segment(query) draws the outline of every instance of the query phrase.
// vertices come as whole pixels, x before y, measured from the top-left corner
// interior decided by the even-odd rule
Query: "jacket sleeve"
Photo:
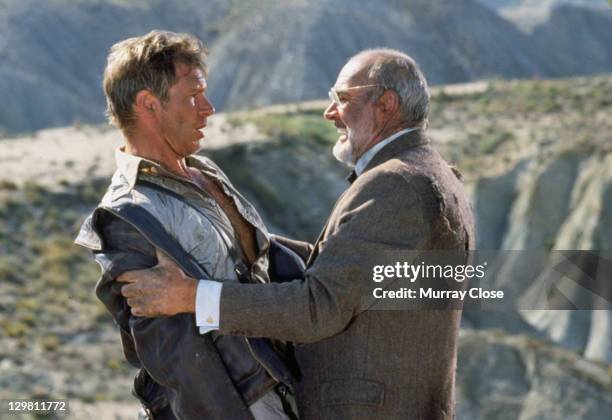
[[[146,241],[138,231],[129,224],[107,212],[102,212],[99,217],[97,225],[102,240],[103,248],[101,252],[96,252],[95,257],[102,269],[102,274],[96,286],[96,294],[98,298],[106,307],[120,328],[121,338],[126,359],[136,367],[143,367],[136,353],[134,340],[131,335],[129,322],[131,317],[130,309],[120,292],[122,284],[115,281],[118,276],[127,271],[152,267],[157,263],[154,247]]]
[[[278,339],[303,343],[317,341],[341,332],[362,309],[362,303],[371,293],[373,287],[372,270],[374,265],[393,263],[392,256],[400,252],[413,249],[424,249],[430,235],[423,198],[401,175],[392,174],[380,177],[340,201],[330,220],[324,240],[318,244],[319,254],[306,272],[304,279],[278,284],[223,284],[220,309],[220,332],[227,334],[270,337]]]
[[[275,239],[280,243],[285,246],[297,253],[302,259],[302,260],[307,261],[309,256],[312,252],[313,248],[313,245],[307,242],[292,239],[279,235],[274,234],[270,236]]]
[[[95,255],[103,268],[103,274],[96,288],[97,297],[104,303],[120,326],[123,344],[128,343],[130,352],[123,349],[131,363],[135,362],[143,366],[158,383],[171,388],[176,388],[188,375],[183,373],[186,368],[196,378],[199,370],[190,365],[190,355],[201,353],[200,343],[203,339],[195,331],[195,321],[187,319],[189,314],[180,314],[172,317],[146,318],[132,316],[130,309],[120,291],[122,284],[116,281],[117,277],[126,271],[153,267],[157,262],[154,247],[130,224],[109,213],[104,213],[98,224],[98,228],[103,244],[103,251]]]
[[[125,271],[153,267],[157,262],[154,247],[133,226],[108,212],[99,218],[96,227],[102,239],[102,251],[96,255],[103,268],[103,274],[96,289],[97,296],[102,300],[120,326],[124,337],[129,341],[133,353],[130,356],[143,366],[147,373],[167,396],[178,418],[222,418],[221,407],[226,410],[230,403],[235,410],[234,414],[240,412],[247,418],[249,413],[240,396],[231,383],[226,369],[209,335],[199,335],[193,314],[180,314],[168,317],[148,318],[132,316],[125,300],[120,293],[120,285],[115,279]],[[217,407],[211,406],[210,401],[225,401]],[[204,384],[216,383],[223,384],[215,387]],[[208,393],[204,398],[201,394],[205,388]]]

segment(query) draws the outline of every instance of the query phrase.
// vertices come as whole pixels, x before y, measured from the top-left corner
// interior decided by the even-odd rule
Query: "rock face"
[[[88,1],[51,0],[46,2],[6,0],[0,6],[0,95],[12,99],[0,112],[0,129],[13,133],[69,124],[77,121],[96,122],[103,121],[104,101],[100,86],[106,54],[111,45],[119,40],[155,29],[166,29],[192,33],[204,40],[210,48],[210,95],[217,109],[236,109],[324,97],[339,69],[349,56],[364,48],[386,46],[404,50],[416,58],[433,84],[458,82],[493,77],[526,78],[598,73],[612,70],[612,48],[609,39],[610,15],[581,7],[566,7],[546,16],[532,33],[526,34],[517,29],[521,19],[509,21],[475,0],[421,0],[366,2],[339,0],[290,1],[286,2],[222,0],[168,2],[160,0],[128,2],[112,0]],[[511,4],[498,0],[499,5]]]
[[[503,12],[504,10],[522,8],[532,8],[539,7],[545,9],[551,9],[558,6],[566,5],[570,5],[593,8],[601,8],[606,6],[609,4],[604,0],[477,0],[488,7],[499,12]]]
[[[493,205],[491,213],[495,215],[506,214],[507,218],[498,216],[490,229],[483,227],[481,246],[498,244],[503,249],[558,249],[605,250],[610,249],[611,234],[609,209],[612,204],[610,192],[612,185],[612,154],[588,154],[576,151],[552,157],[543,162],[531,162],[522,169],[515,168],[507,174],[498,176],[491,180],[479,180],[475,193],[484,196],[476,200],[477,215],[488,214],[486,196],[491,193],[490,185],[495,185],[501,193],[502,202]],[[612,314],[608,311],[546,311],[524,312],[524,319],[534,327],[561,345],[582,352],[586,357],[612,362]],[[514,281],[524,276],[519,275],[522,261],[516,261],[503,268],[513,274]],[[480,217],[481,224],[488,219]],[[502,199],[512,197],[512,201]]]
[[[612,410],[612,378],[606,365],[590,362],[578,357],[574,353],[560,349],[540,341],[522,336],[506,336],[490,332],[461,330],[457,376],[457,419],[494,419],[498,420],[533,419],[561,420],[566,419],[584,419],[601,420],[607,418]]]
[[[453,105],[463,107],[465,117],[448,114],[448,108],[432,120],[432,138],[441,140],[448,149],[447,156],[458,154],[459,167],[467,172],[477,223],[477,249],[514,250],[610,250],[612,235],[610,219],[612,177],[611,167],[612,122],[609,117],[610,103],[611,86],[602,79],[576,79],[562,88],[563,82],[545,82],[539,86],[519,83],[496,99],[485,91]],[[481,314],[478,320],[473,313],[465,317],[482,327],[496,326],[513,331],[523,331],[543,336],[593,359],[612,362],[612,345],[608,338],[612,333],[612,314],[608,311],[547,311],[500,315]],[[477,129],[454,130],[456,138],[445,140],[446,133],[457,125],[480,125],[485,115],[495,115],[494,128],[486,129],[484,138]],[[527,277],[523,274],[527,268],[523,260],[510,261],[501,269],[513,283]],[[604,101],[586,105],[596,97]],[[489,106],[499,100],[505,102],[494,107]],[[453,150],[463,144],[461,152]],[[481,155],[477,149],[488,151]],[[472,165],[470,155],[474,155]]]
[[[534,42],[552,42],[552,45],[559,45],[559,39],[543,36],[535,31],[540,30],[553,32],[559,30],[559,15],[564,16],[560,19],[572,24],[572,26],[565,26],[566,30],[554,33],[560,38],[564,38],[570,33],[578,36],[574,39],[583,38],[582,42],[591,37],[591,30],[599,31],[605,28],[603,27],[585,25],[585,21],[610,18],[610,5],[604,0],[478,0],[482,3],[496,11],[503,17],[516,25],[519,29],[528,34],[534,34]],[[582,45],[578,42],[572,44],[576,46]],[[602,41],[610,37],[605,35]],[[557,52],[563,51],[560,47]],[[590,39],[588,43],[594,41]]]

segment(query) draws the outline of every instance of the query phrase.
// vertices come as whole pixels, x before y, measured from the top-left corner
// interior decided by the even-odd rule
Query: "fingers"
[[[134,308],[130,308],[131,310],[132,315],[138,317],[145,317],[149,314],[147,314],[143,311],[139,309]]]
[[[129,271],[124,273],[119,276],[115,279],[119,282],[128,283],[136,283],[138,280],[138,273],[141,271],[145,271],[143,270],[135,270],[133,271]]]
[[[147,306],[141,299],[137,298],[128,298],[127,303],[133,316],[142,317],[152,317],[165,316],[158,311],[153,307]]]
[[[140,299],[136,298],[128,298],[127,301],[128,307],[129,305],[133,312],[133,310],[141,310],[142,306],[142,302]]]
[[[128,284],[121,287],[121,294],[126,298],[131,298],[141,295],[139,287],[135,284]]]
[[[143,288],[142,283],[137,282],[135,283],[129,283],[121,285],[121,294],[126,300],[127,305],[128,305],[133,316],[142,317],[153,317],[161,315],[156,308],[158,305],[152,302],[156,302],[155,295],[151,295],[147,288]],[[129,275],[125,277],[129,279]]]
[[[146,268],[148,269],[143,269],[127,271],[118,276],[116,280],[123,283],[136,283],[152,276],[153,271],[154,273],[154,268]]]
[[[144,307],[142,303],[139,299],[135,298],[128,298],[127,301],[128,305],[133,316],[143,317],[152,315],[145,311]]]
[[[156,251],[156,255],[158,262],[157,266],[162,266],[175,265],[174,261],[168,257],[165,253],[157,248],[154,250]]]

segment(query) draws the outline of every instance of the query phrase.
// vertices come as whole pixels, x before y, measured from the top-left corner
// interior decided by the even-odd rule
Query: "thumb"
[[[174,265],[174,262],[162,251],[157,248],[156,249],[156,255],[158,262],[157,266],[163,266]]]

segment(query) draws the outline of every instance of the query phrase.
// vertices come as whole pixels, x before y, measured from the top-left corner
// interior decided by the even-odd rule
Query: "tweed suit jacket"
[[[363,297],[372,292],[372,266],[387,261],[389,254],[413,250],[456,250],[464,252],[474,247],[474,229],[471,208],[459,177],[432,147],[421,129],[408,133],[387,145],[376,154],[364,171],[338,200],[311,254],[304,278],[285,283],[260,285],[225,284],[222,290],[220,321],[221,333],[271,337],[296,342],[295,352],[302,376],[296,388],[298,406],[303,419],[450,419],[454,416],[454,386],[460,310],[374,310],[363,305]]]

